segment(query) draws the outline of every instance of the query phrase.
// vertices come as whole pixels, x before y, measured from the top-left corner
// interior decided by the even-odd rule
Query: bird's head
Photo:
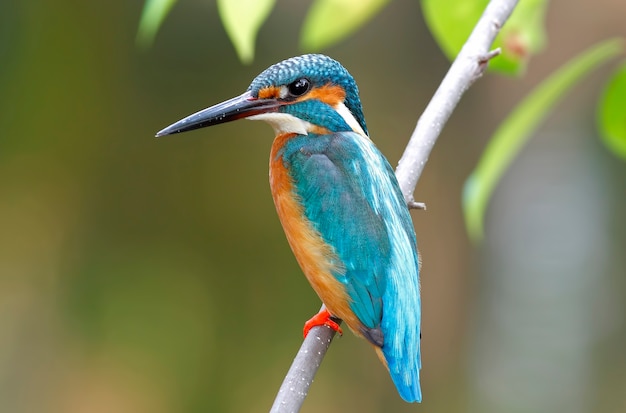
[[[255,120],[264,120],[272,126],[277,134],[290,133],[305,135],[309,133],[322,134],[336,132],[353,131],[367,137],[367,130],[360,102],[358,88],[353,78],[341,64],[327,56],[316,54],[309,54],[288,59],[269,67],[254,79],[245,93],[241,95],[193,114],[171,125],[157,133],[157,137],[191,130],[244,118]]]

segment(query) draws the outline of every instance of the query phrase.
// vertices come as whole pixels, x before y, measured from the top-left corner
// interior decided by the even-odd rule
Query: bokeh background
[[[4,1],[0,10],[0,413],[145,413],[246,412],[267,411],[301,341],[301,326],[321,304],[303,277],[287,245],[272,204],[266,175],[272,132],[267,125],[244,121],[157,140],[154,132],[192,112],[243,92],[254,76],[272,63],[300,53],[297,37],[309,3],[281,1],[260,32],[256,61],[242,67],[227,39],[212,1],[183,0],[174,8],[150,50],[139,50],[133,43],[143,2]],[[535,84],[571,57],[600,40],[625,33],[626,3],[614,0],[584,1],[554,0],[547,11],[548,48],[533,60],[523,80],[486,75],[466,94],[439,141],[417,187],[416,198],[427,203],[427,212],[412,212],[422,256],[424,403],[420,406],[404,404],[368,344],[348,333],[334,342],[311,389],[302,412],[559,412],[626,412],[626,180],[626,166],[601,146],[594,127],[595,103],[610,67],[597,71],[559,105],[504,177],[488,210],[486,239],[482,246],[472,246],[465,234],[460,205],[462,185],[498,123]],[[449,66],[424,26],[418,2],[394,1],[356,35],[326,51],[349,68],[360,86],[365,113],[373,138],[394,166],[422,110]]]

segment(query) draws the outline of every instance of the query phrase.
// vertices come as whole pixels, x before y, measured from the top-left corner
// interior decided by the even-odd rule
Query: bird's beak
[[[269,112],[276,112],[280,106],[279,101],[271,98],[267,99],[263,99],[255,98],[249,90],[241,95],[210,107],[188,116],[163,129],[156,134],[157,137],[188,131],[214,125]]]

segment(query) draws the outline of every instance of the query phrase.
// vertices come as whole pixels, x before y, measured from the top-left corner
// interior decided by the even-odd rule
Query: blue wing
[[[421,316],[418,279],[419,265],[414,231],[408,210],[391,167],[369,139],[352,132],[343,132],[329,135],[297,136],[289,140],[280,153],[292,177],[297,195],[302,198],[306,216],[339,257],[343,271],[333,275],[344,284],[352,301],[351,308],[366,328],[362,333],[374,344],[381,347],[392,377],[402,397],[409,401],[422,400],[419,385],[420,352],[419,345],[420,320]]]

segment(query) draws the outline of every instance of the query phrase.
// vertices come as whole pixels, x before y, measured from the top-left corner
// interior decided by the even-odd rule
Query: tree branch
[[[464,93],[483,73],[489,60],[499,54],[499,50],[490,51],[491,46],[500,29],[508,18],[517,4],[518,0],[492,0],[489,4],[420,118],[396,169],[396,174],[407,204],[412,207],[420,207],[413,199],[413,193],[432,149],[444,126]],[[315,375],[335,335],[335,331],[325,326],[312,328],[302,344],[283,382],[272,407],[269,413],[295,413],[300,410]]]
[[[444,78],[419,120],[408,144],[398,164],[396,175],[407,203],[414,202],[413,194],[418,180],[422,173],[431,151],[444,126],[464,93],[483,73],[489,60],[499,54],[498,50],[490,51],[491,46],[500,29],[508,18],[517,4],[518,0],[492,0],[487,6],[481,17]]]
[[[325,326],[318,326],[312,328],[304,340],[282,384],[272,407],[269,413],[294,413],[299,412],[315,375],[336,333],[332,328]],[[343,322],[339,319],[333,319],[339,323]],[[324,305],[321,306],[320,311],[324,309]]]

